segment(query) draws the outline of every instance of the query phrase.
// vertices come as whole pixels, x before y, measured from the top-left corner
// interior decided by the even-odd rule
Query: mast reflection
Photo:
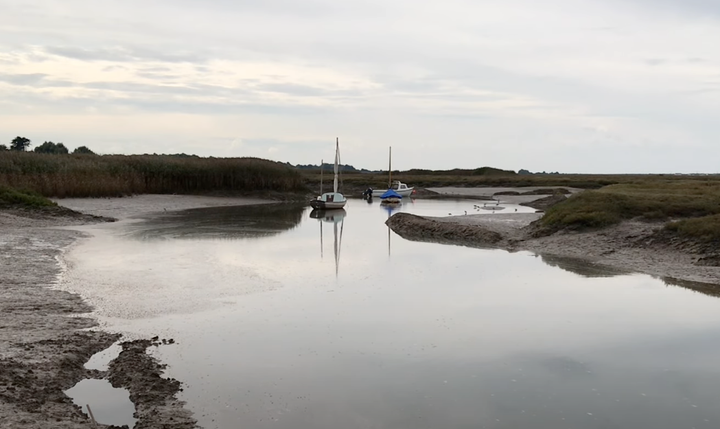
[[[333,249],[334,249],[335,269],[336,278],[338,277],[340,256],[341,251],[342,239],[344,224],[344,219],[347,213],[344,209],[322,210],[315,209],[310,212],[310,217],[319,221],[320,229],[321,257],[323,259],[323,223],[332,223],[333,225],[334,244]],[[338,223],[339,225],[339,235],[338,232]]]

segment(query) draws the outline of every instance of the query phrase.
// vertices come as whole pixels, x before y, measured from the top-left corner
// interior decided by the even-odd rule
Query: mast
[[[337,193],[338,191],[338,184],[339,162],[339,140],[340,139],[336,138],[336,151],[335,158],[334,171],[333,192]]]
[[[321,196],[323,193],[323,168],[324,160],[321,159],[320,172],[320,194]]]
[[[391,178],[392,174],[391,163],[391,145],[389,148],[389,174],[388,189],[391,189],[392,187],[392,182]]]

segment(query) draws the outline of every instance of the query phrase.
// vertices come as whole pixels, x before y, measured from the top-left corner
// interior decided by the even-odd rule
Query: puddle
[[[86,369],[104,371],[108,370],[108,366],[110,362],[118,356],[122,349],[119,343],[113,343],[110,347],[95,354],[90,358],[88,362],[84,365]]]
[[[122,426],[126,425],[130,428],[134,427],[136,420],[133,416],[135,409],[129,398],[129,394],[127,390],[114,388],[108,380],[87,379],[79,382],[72,388],[64,392],[72,399],[74,403],[82,408],[83,412],[89,415],[87,407],[88,403],[96,421],[101,424]]]

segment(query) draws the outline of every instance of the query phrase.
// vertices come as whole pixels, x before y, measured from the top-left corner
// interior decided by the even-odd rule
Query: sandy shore
[[[3,268],[0,272],[0,385],[0,428],[95,428],[88,418],[63,392],[84,378],[107,378],[114,386],[127,388],[136,406],[137,428],[195,428],[196,422],[174,395],[181,386],[178,381],[161,378],[163,365],[144,352],[148,347],[163,346],[158,339],[126,343],[119,357],[111,362],[109,371],[86,370],[83,365],[93,354],[106,348],[119,339],[117,335],[96,330],[97,324],[91,313],[92,309],[79,296],[52,288],[62,274],[60,260],[64,251],[85,235],[68,227],[106,221],[102,216],[124,219],[155,212],[203,207],[257,204],[268,201],[248,198],[227,198],[166,195],[146,195],[137,197],[104,199],[60,200],[60,205],[81,211],[88,215],[78,215],[60,211],[50,214],[21,210],[0,210],[0,258]]]

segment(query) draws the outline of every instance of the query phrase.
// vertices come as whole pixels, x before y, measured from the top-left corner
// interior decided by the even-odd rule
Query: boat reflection
[[[339,265],[344,224],[344,219],[348,213],[343,209],[325,210],[315,209],[310,212],[310,217],[319,221],[320,229],[321,259],[324,255],[323,242],[323,223],[332,223],[333,225],[334,244],[333,248],[334,250],[335,270],[336,278],[338,277],[339,269]],[[338,223],[340,226],[340,230],[338,235]]]
[[[401,203],[395,204],[382,204],[380,205],[387,213],[388,220],[394,212],[399,211],[401,207],[406,201],[402,201]],[[389,226],[386,226],[387,230],[388,254],[388,260],[391,256],[391,230]]]

